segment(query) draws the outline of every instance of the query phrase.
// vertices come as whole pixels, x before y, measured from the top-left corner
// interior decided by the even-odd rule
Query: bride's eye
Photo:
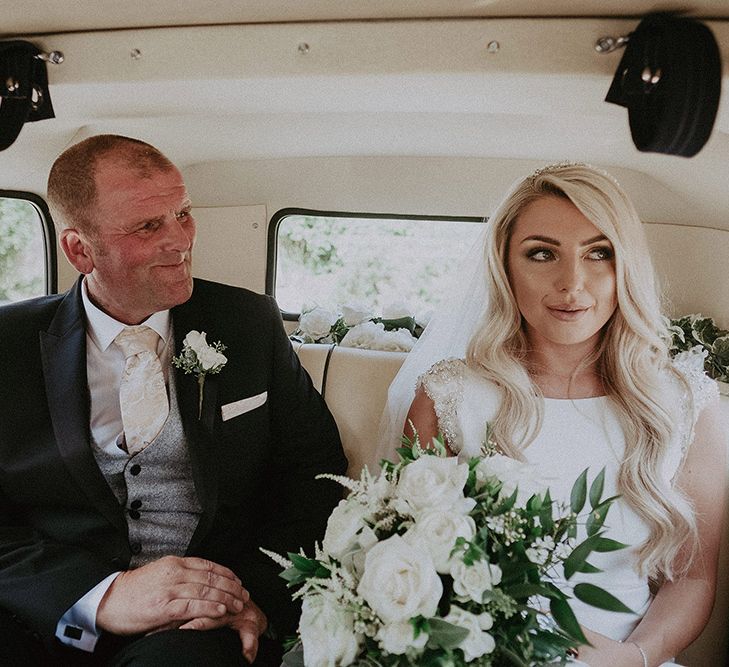
[[[614,257],[614,253],[611,247],[603,246],[592,248],[587,255],[590,259],[599,261],[610,260]]]
[[[543,262],[548,261],[554,258],[554,253],[550,249],[538,247],[531,249],[527,252],[527,258],[534,261]]]

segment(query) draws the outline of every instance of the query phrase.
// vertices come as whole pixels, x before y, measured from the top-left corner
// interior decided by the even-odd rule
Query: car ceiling
[[[665,0],[658,2],[650,0],[487,0],[353,0],[238,0],[232,3],[218,0],[154,0],[148,3],[137,0],[70,0],[66,2],[49,2],[45,0],[25,0],[21,3],[3,0],[0,5],[5,5],[0,36],[153,27],[258,23],[427,18],[472,17],[599,17],[611,16],[636,17],[654,11],[676,11],[703,18],[729,18],[729,4],[724,0]]]
[[[729,106],[726,102],[729,79],[729,3],[722,0],[691,2],[527,0],[372,0],[160,1],[79,0],[62,3],[32,0],[22,3],[3,1],[2,36],[28,39],[47,51],[61,49],[65,62],[48,68],[56,119],[26,124],[15,144],[0,156],[0,187],[43,192],[48,169],[55,156],[71,142],[98,132],[120,132],[155,142],[182,167],[219,162],[289,158],[369,156],[553,160],[576,159],[634,172],[658,198],[672,192],[665,220],[729,230]],[[631,142],[625,109],[603,102],[621,53],[598,54],[593,47],[598,36],[628,34],[642,14],[659,9],[681,11],[706,19],[718,39],[724,62],[724,95],[712,138],[697,157],[688,159],[638,152]],[[498,52],[488,52],[491,42],[499,42]]]

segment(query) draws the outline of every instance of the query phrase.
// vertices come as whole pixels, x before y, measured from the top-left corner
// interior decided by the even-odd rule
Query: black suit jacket
[[[191,299],[172,310],[176,354],[181,350],[183,337],[191,330],[206,331],[208,341],[223,341],[228,362],[219,374],[206,377],[202,417],[198,420],[198,387],[196,377],[175,370],[179,403],[192,462],[195,486],[203,512],[186,554],[213,560],[234,569],[272,624],[284,633],[294,630],[298,613],[276,565],[257,550],[261,546],[282,553],[304,547],[310,550],[314,540],[322,538],[327,516],[341,496],[338,484],[313,479],[319,472],[345,473],[346,463],[334,420],[299,362],[287,338],[274,299],[242,289],[196,280]],[[90,446],[89,399],[86,372],[86,333],[79,281],[69,293],[26,301],[0,308],[0,455],[0,606],[17,615],[45,639],[51,641],[58,621],[69,607],[111,572],[127,568],[131,555],[124,514],[94,460]],[[265,405],[223,422],[220,406],[268,391]]]

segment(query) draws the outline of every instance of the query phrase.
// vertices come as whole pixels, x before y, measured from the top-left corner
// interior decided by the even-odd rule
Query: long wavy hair
[[[510,284],[506,256],[514,223],[526,206],[540,198],[550,195],[567,199],[612,243],[615,259],[617,308],[603,329],[600,344],[584,365],[596,364],[607,396],[615,404],[626,441],[625,455],[619,469],[618,488],[624,499],[648,525],[651,535],[638,549],[640,571],[650,576],[671,579],[685,572],[697,549],[697,531],[693,509],[687,498],[661,475],[661,464],[678,427],[664,390],[666,373],[673,373],[685,386],[685,381],[669,364],[665,327],[661,314],[659,292],[642,225],[631,201],[612,177],[588,165],[562,164],[543,168],[516,184],[489,221],[485,247],[486,277],[490,294],[490,304],[477,333],[472,337],[467,350],[467,364],[503,389],[503,401],[492,424],[494,440],[507,455],[519,459],[540,430],[543,418],[543,397],[529,373],[526,362],[528,349],[522,319]]]

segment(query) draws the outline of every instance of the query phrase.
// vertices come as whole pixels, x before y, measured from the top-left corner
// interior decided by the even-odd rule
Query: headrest
[[[718,108],[721,91],[721,61],[718,46],[710,28],[695,20],[666,14],[653,14],[645,17],[631,35],[605,100],[628,108],[631,133],[635,147],[644,152],[656,152],[691,157],[700,151],[710,136]]]
[[[49,93],[46,63],[37,57],[41,51],[31,43],[20,40],[0,42],[0,151],[9,147],[16,139],[25,123],[55,117]]]

